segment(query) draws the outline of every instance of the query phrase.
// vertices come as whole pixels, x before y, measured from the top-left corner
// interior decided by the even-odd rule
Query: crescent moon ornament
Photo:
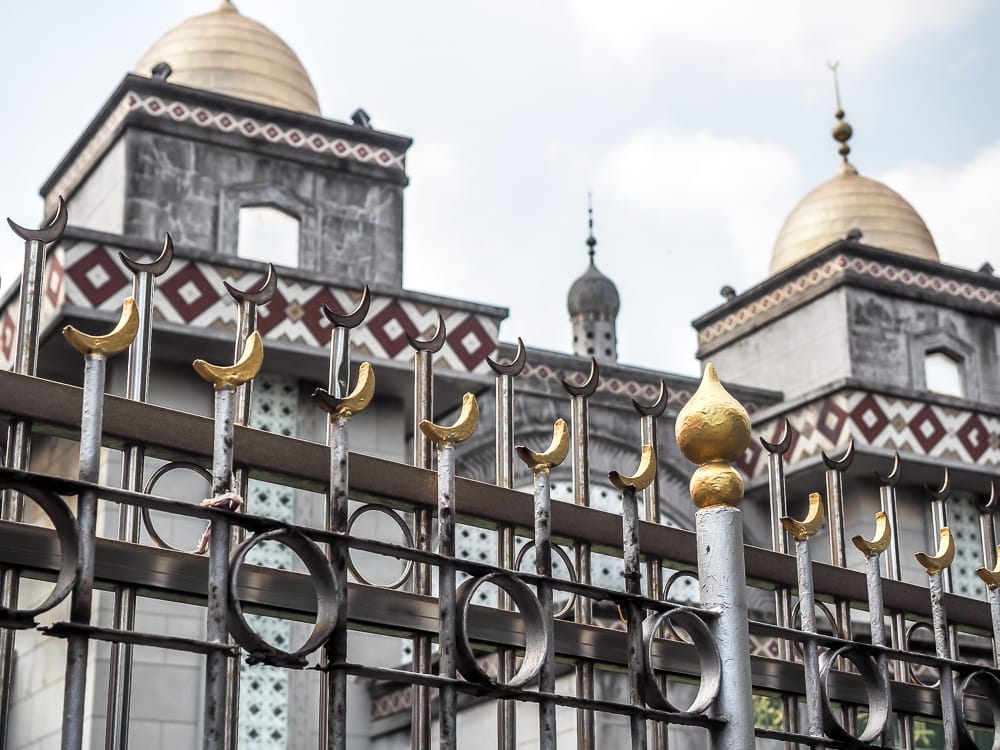
[[[514,378],[521,373],[526,361],[526,354],[522,339],[518,336],[517,341],[517,346],[514,358],[506,364],[502,364],[491,357],[487,357],[487,364],[496,375],[508,375]]]
[[[939,534],[939,540],[937,552],[933,556],[922,552],[916,553],[915,557],[920,565],[924,568],[929,575],[936,575],[951,565],[954,559],[955,551],[955,545],[949,527],[941,527]]]
[[[479,415],[478,405],[475,396],[470,393],[466,393],[463,398],[463,402],[461,412],[456,422],[449,426],[438,425],[427,419],[421,420],[418,426],[421,432],[437,446],[454,445],[468,439],[473,433],[478,425]]]
[[[979,568],[976,572],[978,577],[992,590],[997,589],[1000,585],[1000,546],[997,547],[997,564],[991,569],[983,567]]]
[[[154,260],[147,262],[136,261],[122,251],[118,251],[120,260],[127,269],[135,275],[142,273],[149,273],[155,277],[162,275],[169,267],[173,261],[174,251],[171,235],[167,232],[164,237],[164,242],[160,253]]]
[[[347,396],[343,398],[337,398],[331,395],[327,390],[320,388],[313,392],[312,397],[319,408],[329,413],[332,419],[348,418],[361,411],[369,405],[375,392],[375,378],[373,369],[370,363],[364,361],[359,368],[357,381],[354,390]]]
[[[650,444],[643,444],[639,465],[634,475],[628,476],[615,471],[610,471],[608,475],[610,482],[620,491],[631,491],[636,492],[644,490],[653,482],[656,472],[656,459],[654,447]]]
[[[631,401],[632,405],[641,416],[650,416],[656,418],[661,417],[666,408],[668,400],[668,390],[665,382],[661,379],[659,383],[659,388],[657,397],[651,404],[645,404],[640,402],[633,398]]]
[[[351,329],[355,328],[363,322],[367,315],[371,304],[371,296],[367,283],[363,288],[360,300],[354,310],[349,313],[341,314],[337,313],[324,303],[321,309],[324,316],[327,320],[335,326]]]
[[[891,538],[891,528],[886,514],[880,511],[875,514],[876,529],[874,537],[870,540],[865,539],[862,535],[857,535],[852,538],[853,544],[867,557],[873,557],[877,556],[888,549]]]
[[[417,351],[424,351],[432,353],[438,352],[444,345],[446,338],[446,328],[444,319],[442,313],[438,313],[437,327],[435,333],[428,339],[419,339],[408,334],[405,334],[407,341],[412,348]]]
[[[8,224],[13,232],[24,241],[37,241],[48,244],[60,239],[67,225],[68,215],[63,197],[59,195],[57,201],[56,211],[51,220],[44,226],[38,229],[32,229],[21,226],[9,218],[7,220]]]
[[[780,519],[782,525],[787,532],[791,534],[796,541],[805,541],[812,537],[821,529],[825,516],[825,510],[820,493],[810,493],[809,498],[809,508],[805,519],[800,521],[786,515]]]
[[[257,289],[242,290],[235,287],[227,281],[223,281],[223,285],[232,298],[238,302],[248,302],[260,306],[268,304],[277,289],[278,278],[272,263],[268,263],[267,273]]]
[[[230,366],[213,365],[202,359],[198,359],[193,362],[193,367],[200,377],[214,386],[216,390],[233,389],[254,378],[262,367],[264,350],[262,340],[259,333],[254,331],[246,342],[242,356],[237,362]]]
[[[534,451],[524,446],[516,446],[515,450],[523,462],[534,472],[547,471],[562,463],[568,454],[570,435],[568,426],[565,420],[561,418],[556,420],[553,427],[553,437],[547,449],[541,452]]]
[[[576,385],[572,383],[567,379],[562,380],[563,388],[572,396],[581,396],[587,399],[596,392],[599,382],[599,368],[595,358],[591,356],[591,365],[589,374],[585,382],[580,385]]]
[[[112,331],[104,335],[87,335],[72,326],[63,327],[63,335],[72,347],[84,355],[100,355],[108,357],[127,349],[137,334],[139,327],[139,316],[135,299],[130,296],[123,301],[122,310],[119,321]]]

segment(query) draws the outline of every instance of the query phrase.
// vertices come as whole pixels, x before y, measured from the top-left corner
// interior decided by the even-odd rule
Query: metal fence
[[[328,388],[314,394],[315,405],[330,416],[326,445],[247,428],[252,383],[264,356],[254,312],[273,290],[273,276],[255,291],[230,290],[241,309],[232,364],[193,363],[215,398],[214,419],[146,404],[152,331],[149,309],[156,277],[170,262],[170,244],[150,263],[121,258],[136,280],[117,327],[108,335],[91,335],[69,327],[62,333],[83,358],[83,388],[37,379],[38,320],[45,246],[58,239],[67,218],[63,209],[40,231],[13,226],[26,248],[13,372],[0,372],[0,410],[9,420],[0,543],[3,587],[0,609],[4,736],[13,677],[13,641],[42,614],[68,599],[69,619],[44,626],[44,636],[67,642],[61,747],[82,747],[90,647],[95,640],[113,643],[108,694],[107,748],[127,744],[133,646],[198,653],[205,659],[203,746],[212,750],[237,746],[239,659],[289,670],[314,670],[322,689],[318,724],[321,747],[344,748],[348,725],[347,677],[412,686],[412,747],[456,748],[463,696],[495,703],[497,747],[513,748],[518,738],[516,703],[535,705],[540,748],[557,747],[557,706],[576,712],[573,741],[580,749],[596,748],[596,719],[605,714],[627,718],[631,748],[661,748],[687,737],[711,748],[790,747],[918,747],[918,732],[930,731],[942,748],[1000,747],[988,732],[1000,707],[1000,567],[978,572],[990,590],[988,604],[947,593],[941,581],[955,550],[947,527],[941,528],[939,549],[917,556],[928,577],[928,588],[902,583],[894,528],[898,463],[881,479],[883,510],[873,521],[873,537],[852,539],[868,575],[846,569],[843,478],[853,453],[826,459],[826,500],[813,494],[804,520],[787,517],[783,463],[788,438],[768,444],[774,551],[744,546],[740,508],[744,482],[733,466],[752,439],[748,415],[721,387],[712,368],[676,420],[680,450],[696,464],[690,488],[697,516],[693,533],[656,524],[656,421],[664,404],[641,405],[642,433],[634,473],[610,472],[621,497],[620,515],[588,508],[587,403],[599,376],[595,366],[586,384],[569,383],[571,423],[555,422],[550,446],[513,447],[512,391],[524,357],[492,365],[496,375],[496,484],[456,477],[454,448],[478,429],[477,401],[469,393],[454,424],[432,423],[433,355],[444,334],[409,342],[415,350],[414,466],[349,453],[350,419],[369,404],[375,391],[375,370],[363,363],[351,386],[350,332],[365,316],[368,296],[347,316],[325,311],[332,328]],[[250,477],[325,494],[324,524],[284,524],[241,507]],[[199,640],[134,629],[138,596],[196,603],[204,609],[207,635]],[[196,505],[154,494],[142,470],[147,456],[167,461],[160,473],[194,467],[212,481],[209,499]],[[349,629],[373,630],[413,640],[412,664],[389,669],[351,660]],[[78,478],[28,472],[30,439],[43,433],[79,441]],[[152,542],[140,543],[140,528],[153,511],[203,521],[206,533],[195,551],[174,550],[149,527]],[[349,500],[393,517],[407,533],[401,545],[355,535]],[[498,538],[498,559],[480,563],[456,557],[456,521],[493,530]],[[254,628],[249,612],[311,623],[311,633],[298,647],[269,644]],[[363,584],[350,558],[357,551],[405,562],[404,575],[386,587]],[[297,573],[246,563],[249,552],[266,541],[287,545],[306,567]],[[626,578],[623,591],[591,584],[591,555],[621,555]],[[670,602],[665,569],[697,575],[701,599],[696,607]],[[566,459],[572,463],[576,504],[550,502],[549,471]],[[105,361],[127,352],[129,366],[125,397],[105,395]],[[18,608],[18,583],[26,577],[55,581],[48,596],[34,608]],[[834,564],[813,563],[809,541],[823,523],[828,502]],[[751,586],[775,592],[773,622],[749,620],[747,599]],[[628,680],[623,700],[595,695],[595,670],[613,670]],[[94,588],[115,592],[113,627],[91,624]],[[101,449],[123,451],[121,486],[99,483]],[[96,517],[105,503],[121,507],[118,537],[97,536]],[[993,499],[983,509],[983,558],[994,563]],[[534,474],[534,495],[511,489],[518,458]],[[476,604],[475,592],[485,586],[497,587],[497,608]],[[47,521],[24,524],[24,498],[37,503]],[[751,637],[776,643],[775,656],[751,655]],[[519,537],[534,551],[534,571],[520,570]],[[571,563],[568,580],[553,576],[554,554]],[[935,520],[942,519],[948,479],[935,492]]]

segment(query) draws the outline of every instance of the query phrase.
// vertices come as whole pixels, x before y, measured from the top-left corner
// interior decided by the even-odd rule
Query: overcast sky
[[[570,341],[565,291],[585,267],[586,192],[594,191],[598,266],[618,284],[623,301],[618,326],[622,361],[686,373],[697,372],[690,320],[718,304],[724,283],[742,291],[765,278],[773,243],[784,217],[807,190],[834,174],[838,157],[829,133],[835,107],[827,60],[839,59],[844,106],[855,131],[852,158],[861,173],[885,181],[910,201],[926,220],[945,262],[976,269],[987,259],[1000,268],[1000,85],[1000,4],[974,0],[926,0],[728,3],[608,0],[469,2],[236,0],[241,12],[270,26],[296,51],[313,79],[325,117],[343,120],[362,105],[376,127],[412,136],[405,214],[405,285],[414,289],[507,306],[511,314],[500,332],[506,341],[521,335],[528,344],[567,351]],[[27,225],[40,219],[39,186],[124,75],[163,32],[190,16],[213,9],[215,0],[55,2],[10,3],[0,30],[3,100],[0,213]],[[8,233],[0,257],[3,287],[20,271],[21,243]]]

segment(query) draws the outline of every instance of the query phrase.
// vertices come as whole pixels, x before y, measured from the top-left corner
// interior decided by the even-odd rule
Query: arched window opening
[[[271,206],[244,206],[239,209],[237,253],[242,258],[273,263],[280,266],[299,267],[299,235],[300,221],[295,217]]]
[[[926,352],[924,364],[926,387],[930,391],[947,395],[961,397],[965,395],[963,369],[962,362],[946,352],[940,351]]]

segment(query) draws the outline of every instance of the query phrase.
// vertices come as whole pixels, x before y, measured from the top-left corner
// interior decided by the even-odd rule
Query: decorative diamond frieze
[[[500,319],[464,311],[434,307],[404,299],[379,295],[373,298],[367,321],[352,333],[352,345],[363,357],[410,362],[414,356],[405,335],[421,336],[435,331],[439,313],[444,316],[448,336],[441,352],[435,358],[435,366],[449,371],[489,373],[485,360],[496,348]],[[224,265],[178,258],[158,281],[153,303],[155,320],[215,329],[234,328],[237,310],[234,301],[224,292],[223,281],[231,281],[244,286],[256,276]],[[258,309],[258,329],[267,339],[320,347],[328,346],[331,326],[321,312],[323,303],[340,313],[356,308],[359,298],[358,292],[294,279],[281,279],[271,303]],[[122,268],[114,250],[81,242],[65,250],[46,278],[58,300],[74,305],[116,312],[132,285]],[[8,305],[3,315],[16,315],[16,306]]]
[[[781,435],[783,417],[787,416],[793,428],[793,440],[785,459],[792,464],[819,453],[845,447],[851,436],[859,444],[902,453],[964,462],[995,469],[1000,467],[1000,417],[966,410],[913,400],[854,390],[846,390],[801,406],[785,415],[754,426],[754,434],[773,442]],[[767,453],[751,447],[744,455],[739,467],[748,475],[753,476],[767,472]]]

